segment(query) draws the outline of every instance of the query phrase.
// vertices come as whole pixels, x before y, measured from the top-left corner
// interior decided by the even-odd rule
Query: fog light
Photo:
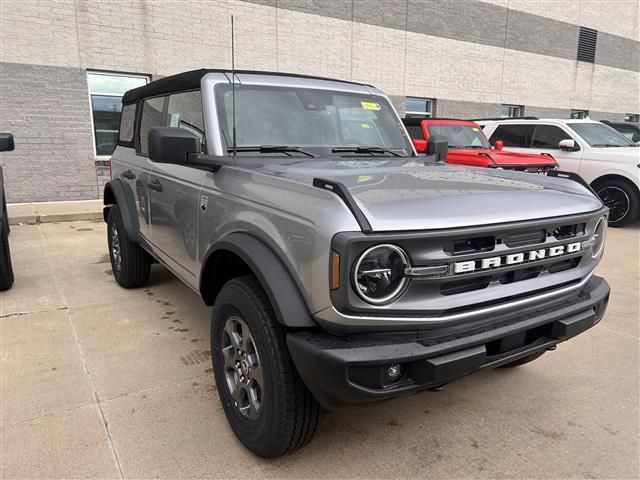
[[[393,364],[388,368],[387,373],[387,379],[392,382],[396,382],[396,381],[400,380],[403,375],[404,371],[402,365],[398,364]]]

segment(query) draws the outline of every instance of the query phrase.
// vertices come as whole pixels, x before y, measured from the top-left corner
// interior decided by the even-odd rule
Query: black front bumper
[[[287,344],[297,369],[305,383],[323,407],[330,410],[394,397],[443,385],[455,379],[484,368],[493,368],[548,349],[590,328],[600,321],[606,309],[610,291],[606,280],[593,276],[579,292],[568,298],[500,315],[481,324],[470,324],[467,330],[455,330],[421,331],[366,335],[338,336],[317,332],[292,332],[287,335]],[[402,378],[395,382],[390,382],[386,375],[388,368],[396,364],[401,364]]]

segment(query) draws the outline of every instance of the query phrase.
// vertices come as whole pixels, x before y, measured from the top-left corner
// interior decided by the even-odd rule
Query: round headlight
[[[378,305],[390,302],[401,294],[408,280],[404,273],[408,263],[408,258],[404,251],[395,245],[383,244],[368,249],[359,257],[354,270],[354,287],[359,296],[367,302]]]
[[[603,215],[599,220],[594,229],[594,243],[591,249],[591,254],[593,258],[599,257],[602,253],[604,249],[605,242],[607,230],[607,217]]]

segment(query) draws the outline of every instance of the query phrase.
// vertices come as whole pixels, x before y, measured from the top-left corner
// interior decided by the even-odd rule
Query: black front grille
[[[505,235],[504,240],[503,240],[506,245],[512,248],[538,244],[543,242],[547,236],[547,229],[536,229],[536,230],[516,232],[514,233]]]
[[[443,295],[452,295],[474,291],[483,289],[488,287],[492,279],[491,275],[479,277],[450,282],[445,284],[441,287],[440,293]]]
[[[585,227],[584,223],[577,224],[565,225],[558,227],[554,230],[552,234],[556,239],[561,240],[572,238],[584,234]]]
[[[448,282],[442,285],[440,291],[441,295],[453,295],[485,289],[493,282],[498,282],[503,285],[538,278],[542,272],[547,272],[553,274],[569,270],[578,267],[582,258],[581,256],[577,256],[545,265],[524,266],[519,269],[513,270],[500,274],[482,276],[469,278]]]
[[[477,252],[484,252],[491,251],[495,248],[496,242],[496,238],[493,236],[484,236],[482,237],[476,237],[457,240],[453,240],[452,245],[446,246],[444,250],[454,255],[467,254]]]
[[[370,305],[357,296],[351,281],[342,282],[340,288],[331,291],[331,300],[338,311],[352,313],[379,311],[390,312],[405,315],[430,313],[438,315],[453,309],[472,310],[487,302],[500,302],[547,288],[556,289],[569,282],[581,281],[597,262],[581,244],[592,237],[595,224],[604,212],[591,212],[579,215],[501,224],[437,230],[363,234],[356,232],[343,232],[334,236],[333,249],[341,254],[341,279],[351,279],[354,267],[360,255],[373,245],[385,243],[396,245],[406,252],[411,269],[408,273],[410,279],[402,295],[390,304],[379,307]],[[433,274],[429,267],[437,267],[439,273]],[[564,250],[551,250],[563,246]]]

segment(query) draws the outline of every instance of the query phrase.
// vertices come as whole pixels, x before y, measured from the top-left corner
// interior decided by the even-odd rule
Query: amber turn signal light
[[[333,290],[340,288],[340,257],[335,251],[331,251],[330,282],[330,288]]]

